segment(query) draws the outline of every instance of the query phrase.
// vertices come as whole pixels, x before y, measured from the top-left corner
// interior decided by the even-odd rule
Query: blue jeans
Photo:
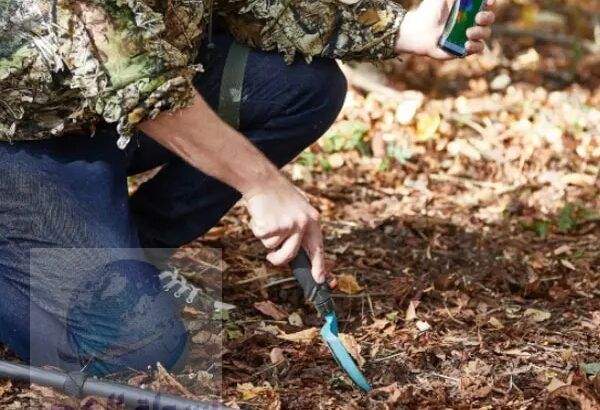
[[[162,291],[155,265],[146,262],[142,248],[177,248],[199,237],[217,223],[240,197],[236,191],[192,167],[142,134],[125,152],[117,149],[115,127],[102,125],[93,139],[86,135],[68,136],[52,140],[0,144],[0,339],[23,359],[35,365],[48,365],[75,371],[85,366],[88,372],[100,375],[131,369],[143,370],[159,361],[169,369],[180,362],[186,350],[187,335],[177,309],[169,295]],[[346,90],[345,79],[334,61],[317,59],[311,64],[300,61],[286,67],[280,55],[252,50],[248,60],[241,110],[241,131],[278,166],[283,166],[316,140],[329,128],[341,108]],[[216,109],[225,59],[232,39],[224,33],[215,37],[216,47],[194,85],[210,105]],[[127,177],[159,166],[163,168],[132,196],[128,196]],[[52,249],[47,255],[31,249]],[[60,248],[74,249],[65,257]]]

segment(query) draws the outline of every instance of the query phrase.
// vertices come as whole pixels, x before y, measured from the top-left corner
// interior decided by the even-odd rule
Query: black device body
[[[456,0],[451,11],[449,18],[445,27],[444,32],[439,41],[439,47],[451,54],[462,58],[467,55],[466,44],[468,40],[466,32],[470,28],[476,25],[476,15],[485,8],[486,0]]]

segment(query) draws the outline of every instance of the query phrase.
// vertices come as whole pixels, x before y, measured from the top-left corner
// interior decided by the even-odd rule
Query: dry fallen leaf
[[[284,333],[277,336],[278,338],[292,342],[297,343],[309,343],[313,341],[317,337],[319,333],[318,328],[313,327],[294,333],[288,334]]]
[[[524,313],[524,317],[531,321],[536,322],[542,322],[549,319],[551,317],[551,313],[547,311],[540,310],[531,308],[528,308]]]
[[[470,396],[477,399],[482,399],[486,397],[491,393],[493,389],[493,385],[487,385],[479,388],[475,390],[470,393]]]
[[[413,321],[417,318],[416,309],[419,303],[419,301],[413,301],[415,300],[411,301],[410,302],[406,312],[405,319],[408,322]]]
[[[358,283],[356,279],[353,275],[347,274],[342,274],[337,277],[338,289],[342,292],[349,294],[355,294],[361,292],[363,289]]]
[[[198,382],[200,386],[210,386],[210,384],[214,379],[214,374],[208,372],[203,370],[199,370],[197,373],[195,380]]]
[[[573,271],[576,271],[577,269],[572,263],[565,259],[561,259],[561,264],[567,268]]]
[[[409,125],[414,119],[418,111],[424,103],[425,98],[424,94],[418,91],[409,90],[402,93],[402,98],[399,104],[396,109],[395,116],[396,121],[403,125]]]
[[[275,336],[279,335],[281,331],[280,330],[277,326],[273,325],[268,325],[264,322],[260,322],[258,328],[259,332],[263,333],[267,333]]]
[[[242,394],[242,400],[247,401],[257,398],[261,399],[261,408],[268,410],[279,410],[281,407],[281,403],[279,395],[275,390],[268,382],[264,382],[262,386],[255,386],[249,382],[248,383],[238,384],[237,387],[237,391]]]
[[[600,397],[600,375],[597,376],[593,378],[592,385],[593,389],[596,394],[597,397]]]
[[[384,387],[377,388],[373,390],[368,394],[371,396],[375,396],[379,397],[383,392],[385,399],[385,403],[393,405],[397,403],[405,396],[409,395],[410,391],[410,386],[403,386],[396,382],[392,384]],[[381,401],[378,398],[377,401]]]
[[[4,394],[12,388],[12,384],[10,380],[7,380],[7,381],[0,384],[0,397],[3,397]]]
[[[345,160],[343,155],[339,153],[333,153],[328,157],[328,161],[332,169],[337,169],[341,168],[344,164]]]
[[[213,334],[210,332],[203,330],[202,330],[192,337],[192,342],[196,344],[205,344],[210,342],[217,343],[219,340],[218,336]]]
[[[441,124],[441,116],[437,113],[433,114],[422,114],[417,117],[417,131],[416,136],[417,140],[422,141],[427,141],[433,139],[436,135],[439,128]]]
[[[593,311],[592,313],[591,311],[592,320],[592,324],[596,325],[595,326],[600,328],[600,311]]]
[[[259,386],[259,387],[253,385],[253,384],[249,382],[247,383],[238,384],[236,388],[238,392],[242,393],[242,399],[244,400],[248,400],[253,398],[257,396],[265,390],[267,388],[263,387]]]
[[[556,390],[561,387],[568,385],[561,380],[557,378],[552,378],[551,382],[550,382],[546,388],[549,393],[550,391],[550,393]]]
[[[581,387],[567,385],[558,388],[549,394],[548,402],[550,402],[557,398],[564,398],[576,402],[580,406],[581,410],[596,410],[600,409],[600,402],[587,390]]]
[[[427,331],[431,329],[431,325],[428,323],[424,321],[417,321],[416,324],[416,326],[419,331],[423,332]]]
[[[366,363],[365,359],[361,355],[361,347],[356,340],[352,335],[340,333],[339,336],[340,340],[346,349],[349,353],[355,360],[360,368]]]
[[[503,351],[499,351],[499,353],[511,356],[520,357],[529,357],[532,355],[531,354],[520,349],[516,348],[512,349],[511,349]]]
[[[554,250],[554,252],[553,252],[555,256],[559,256],[565,254],[570,253],[572,249],[571,250],[571,246],[567,245],[563,245]]]
[[[194,308],[189,306],[185,306],[183,310],[183,314],[186,315],[195,316],[193,317],[199,316],[203,313],[202,312]]]
[[[94,397],[89,397],[82,399],[77,408],[88,410],[108,410],[119,409],[123,406],[109,404],[107,400],[101,399]],[[67,406],[63,407],[62,406],[58,407],[50,407],[51,410],[60,409],[60,410],[65,409],[71,409]]]
[[[498,319],[492,316],[489,320],[490,325],[491,325],[498,330],[500,330],[504,329],[504,326],[502,322]]]
[[[269,316],[275,320],[283,320],[288,317],[288,313],[282,307],[277,305],[270,301],[264,301],[262,302],[258,302],[254,304],[254,307],[262,313]]]
[[[78,407],[77,400],[60,393],[57,391],[48,387],[34,384],[30,384],[30,388],[34,395],[39,398],[45,403],[50,404],[49,407],[62,405],[66,407],[67,406],[72,406],[72,408]]]
[[[289,321],[290,325],[297,327],[303,327],[303,321],[300,315],[296,312],[293,313],[288,316],[288,323]]]
[[[595,175],[581,174],[568,174],[563,176],[562,176],[561,180],[564,184],[582,186],[582,187],[589,186],[594,186],[597,177]]]
[[[163,391],[182,396],[195,400],[200,399],[192,393],[185,387],[172,375],[165,369],[161,363],[157,363],[156,368],[157,368],[156,375],[156,384],[152,390],[159,391]]]
[[[270,355],[270,359],[272,364],[277,364],[282,362],[286,360],[283,354],[283,350],[279,348],[276,347],[271,350]]]

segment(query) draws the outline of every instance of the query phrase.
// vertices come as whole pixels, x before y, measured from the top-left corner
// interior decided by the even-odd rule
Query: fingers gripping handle
[[[328,313],[334,311],[335,307],[329,291],[329,287],[327,282],[323,284],[318,284],[314,279],[312,275],[310,261],[304,249],[301,249],[296,257],[290,264],[294,275],[303,290],[306,299],[314,303],[317,310],[323,316]]]

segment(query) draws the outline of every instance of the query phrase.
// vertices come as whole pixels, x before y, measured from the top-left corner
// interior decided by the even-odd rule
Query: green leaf
[[[319,157],[319,161],[322,168],[324,172],[329,172],[333,169],[331,165],[327,159],[323,157]]]
[[[549,223],[548,221],[544,221],[538,220],[539,221],[535,221],[531,227],[532,230],[543,240],[547,239],[548,235],[549,227]]]
[[[321,139],[320,144],[323,150],[324,151],[329,154],[347,150],[358,149],[363,155],[368,152],[368,145],[365,143],[364,138],[368,130],[367,124],[357,121],[343,121],[338,123]]]
[[[584,363],[580,364],[580,368],[588,375],[593,376],[599,375],[600,373],[600,362],[595,362],[593,363]]]
[[[225,309],[221,310],[219,310],[214,312],[213,315],[213,320],[218,321],[223,321],[225,322],[230,320],[230,318],[229,311]]]
[[[226,329],[229,340],[234,340],[243,337],[243,333],[239,329],[233,328],[228,328]]]
[[[413,157],[413,151],[409,148],[398,146],[394,146],[390,145],[387,149],[389,157],[392,157],[402,164],[404,164]]]
[[[398,317],[399,313],[398,311],[392,311],[388,313],[387,313],[385,317],[390,322],[394,322],[397,317]]]
[[[381,172],[385,172],[389,170],[391,166],[391,161],[389,157],[386,157],[382,159],[381,162],[378,167],[378,171]]]
[[[311,170],[313,169],[317,162],[317,158],[315,154],[307,150],[307,151],[302,152],[298,158],[298,161],[300,164],[305,166]]]
[[[573,204],[570,203],[565,206],[561,211],[558,218],[558,226],[561,233],[569,233],[576,229],[580,225],[594,219],[595,215],[593,211],[584,207],[581,203],[577,202]]]
[[[572,204],[567,204],[562,210],[559,216],[558,223],[560,232],[567,233],[571,231],[576,228],[577,224],[575,217],[575,206]]]

